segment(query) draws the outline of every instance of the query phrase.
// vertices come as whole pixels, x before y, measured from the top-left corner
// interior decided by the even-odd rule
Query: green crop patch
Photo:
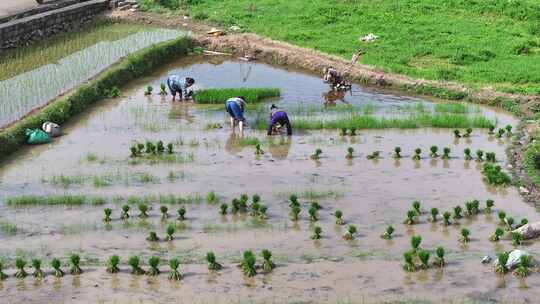
[[[193,97],[195,102],[201,104],[212,104],[225,103],[227,99],[234,97],[243,97],[247,103],[255,103],[263,101],[265,99],[280,96],[280,90],[277,88],[224,88],[222,89],[209,89],[201,90],[196,92]]]

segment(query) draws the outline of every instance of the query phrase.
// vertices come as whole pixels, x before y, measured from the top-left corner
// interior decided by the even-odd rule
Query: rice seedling
[[[243,259],[241,265],[242,272],[243,272],[245,276],[252,277],[256,275],[256,267],[255,269],[256,258],[254,254],[249,250],[245,251],[243,255]]]
[[[32,262],[32,266],[34,269],[33,276],[37,278],[42,278],[46,275],[45,274],[41,268],[42,262],[40,259],[34,258],[36,259],[32,259],[31,264]]]
[[[505,222],[506,220],[506,230],[508,231],[512,231],[513,229],[514,220],[513,217],[508,217],[510,216],[506,217]]]
[[[417,214],[415,210],[408,210],[406,214],[406,218],[404,222],[404,224],[409,225],[413,225],[415,222],[415,217]]]
[[[467,127],[466,132],[463,136],[464,137],[470,137],[472,133],[473,129],[472,131],[472,128],[468,128]]]
[[[193,99],[195,103],[204,104],[221,104],[226,100],[233,97],[239,96],[243,96],[245,101],[249,104],[259,102],[267,98],[276,97],[280,95],[280,90],[277,88],[222,88],[218,89],[206,89],[197,91],[194,95]]]
[[[453,216],[454,219],[458,219],[462,218],[462,208],[459,206],[457,206],[453,208],[454,215]]]
[[[298,196],[294,194],[293,194],[289,196],[290,203],[289,205],[292,209],[292,207],[296,206],[300,207],[300,204],[298,200]]]
[[[151,86],[147,86],[145,90],[144,95],[151,95],[153,90],[153,87]]]
[[[260,204],[257,202],[253,202],[251,205],[251,210],[250,215],[253,216],[258,216],[259,214]]]
[[[506,213],[504,211],[500,211],[498,212],[499,224],[503,225],[506,225]]]
[[[79,265],[80,263],[80,256],[77,254],[73,254],[71,255],[70,256],[70,261],[71,265],[70,272],[72,275],[78,275],[82,273],[82,270]]]
[[[473,159],[473,158],[471,154],[471,149],[469,148],[465,148],[464,150],[465,160],[469,161]]]
[[[495,267],[495,272],[502,274],[506,274],[508,271],[508,269],[506,265],[508,261],[509,256],[509,252],[502,252],[498,254],[497,263]]]
[[[497,242],[500,241],[501,237],[503,236],[504,232],[501,228],[497,228],[493,234],[493,235],[490,236],[489,240],[493,242]]]
[[[472,202],[468,201],[465,203],[466,211],[467,216],[472,216],[474,212],[473,210],[474,208]]]
[[[528,224],[528,219],[524,218],[520,221],[520,222],[518,226],[517,225],[516,229]]]
[[[439,156],[437,152],[438,152],[438,147],[436,146],[431,146],[430,149],[431,152],[430,155],[432,158],[435,158]]]
[[[343,214],[341,210],[340,211],[339,209],[334,212],[334,215],[336,219],[335,223],[338,225],[344,225],[345,223],[343,219],[342,218]]]
[[[516,247],[522,244],[522,235],[518,232],[513,232],[511,233],[512,239],[512,244],[515,248]]]
[[[151,231],[150,230],[149,235],[146,239],[146,240],[151,242],[155,242],[159,241],[159,237],[157,235],[155,231]]]
[[[341,128],[340,131],[340,136],[346,136],[347,134],[347,128]]]
[[[380,151],[375,151],[370,154],[366,156],[366,158],[371,160],[375,160],[379,159],[380,155]]]
[[[489,163],[485,163],[483,167],[482,173],[483,173],[485,181],[489,184],[494,185],[499,185],[506,186],[510,184],[511,183],[511,179],[509,175],[502,171],[502,170],[501,166],[495,166]]]
[[[121,220],[122,219],[128,219],[130,217],[129,214],[130,206],[126,204],[122,206]]]
[[[483,161],[484,152],[481,150],[477,150],[476,152],[476,156],[477,156],[476,160],[480,162]]]
[[[429,267],[429,263],[430,253],[426,250],[420,250],[418,253],[418,257],[421,263],[420,267],[423,269],[428,269]]]
[[[431,214],[431,218],[432,222],[436,222],[437,221],[437,217],[439,213],[439,212],[438,208],[431,208],[430,212]]]
[[[211,191],[207,193],[206,198],[207,203],[212,204],[218,203],[219,199],[217,195],[214,191]]]
[[[317,148],[314,153],[315,154],[313,154],[309,157],[314,160],[318,160],[319,159],[321,154],[322,154],[322,150],[319,148]]]
[[[514,276],[515,275],[519,277],[524,277],[528,276],[530,272],[529,269],[531,266],[531,259],[529,255],[522,255],[521,257],[520,255],[520,260],[519,265],[514,272]]]
[[[53,275],[56,277],[62,277],[64,276],[64,272],[61,268],[61,261],[57,258],[53,258],[50,263],[52,268],[53,268]]]
[[[145,147],[146,146],[142,143],[137,143],[136,145],[137,149],[137,153],[140,155],[142,154]]]
[[[445,147],[443,150],[442,160],[443,159],[448,159],[450,158],[450,154],[451,150],[449,147]]]
[[[104,211],[105,216],[103,220],[105,222],[110,222],[111,220],[112,209],[110,208],[105,208]]]
[[[475,216],[476,215],[480,212],[479,207],[480,209],[480,203],[477,199],[471,201],[472,208],[472,212]]]
[[[168,211],[168,207],[163,205],[161,207],[160,205],[161,219],[163,220],[167,219],[169,216]]]
[[[357,230],[356,226],[351,224],[347,227],[347,231],[343,237],[346,240],[352,240],[354,239],[357,232]]]
[[[161,83],[160,86],[160,93],[158,94],[165,96],[163,95],[167,95],[166,86],[164,83]]]
[[[354,149],[352,147],[348,147],[347,150],[346,159],[352,159],[354,158],[353,153],[354,153]]]
[[[147,215],[148,210],[148,206],[146,204],[142,203],[141,202],[138,206],[140,212],[139,217],[140,218],[148,218],[148,213]]]
[[[155,256],[151,256],[148,260],[148,264],[150,267],[150,268],[147,273],[150,276],[156,276],[160,274],[159,265],[160,261],[159,257]]]
[[[413,209],[416,213],[418,215],[420,215],[422,213],[421,210],[421,205],[420,201],[413,201],[412,205]]]
[[[356,131],[357,129],[353,127],[350,129],[350,136],[356,136]]]
[[[416,148],[415,151],[415,153],[412,158],[414,160],[420,160],[421,158],[421,150],[420,148]]]
[[[158,153],[161,154],[165,152],[165,149],[163,141],[159,140],[157,143],[156,148]]]
[[[255,155],[263,155],[264,153],[264,152],[261,147],[260,143],[257,143],[255,146]]]
[[[319,226],[315,226],[313,232],[313,236],[312,234],[311,239],[317,240],[321,238],[322,228]]]
[[[24,268],[26,266],[27,262],[23,258],[19,257],[15,259],[15,265],[17,269],[17,273],[16,271],[15,276],[17,278],[23,278],[27,276],[28,275]]]
[[[500,128],[497,133],[496,136],[498,138],[502,138],[503,134],[504,136],[505,131],[505,129],[501,128]]]
[[[314,222],[318,220],[317,215],[317,208],[316,208],[312,206],[313,207],[310,207],[308,211],[310,220]]]
[[[462,137],[459,130],[457,129],[456,129],[453,131],[455,138],[460,138]]]
[[[400,159],[401,157],[401,148],[398,146],[394,148],[394,153],[393,157],[396,159]]]
[[[22,206],[52,205],[58,205],[75,206],[82,205],[89,202],[86,196],[82,195],[70,195],[48,196],[43,196],[23,195],[25,196],[11,197],[6,199],[6,204],[13,207]]]
[[[140,155],[138,151],[136,146],[131,146],[130,149],[130,157],[133,158],[139,157]]]
[[[494,125],[490,125],[488,128],[489,130],[488,134],[492,135],[493,134],[494,134],[495,127]]]
[[[275,265],[271,259],[272,255],[272,254],[269,250],[265,249],[263,250],[262,251],[263,262],[262,267],[264,272],[267,273],[271,272],[275,267]]]
[[[391,225],[389,225],[385,230],[385,231],[381,236],[381,238],[389,240],[392,239],[392,236],[394,232],[395,231],[393,226]]]
[[[106,271],[109,273],[118,273],[120,270],[118,266],[120,261],[120,257],[117,255],[113,255],[108,259],[107,263],[107,267]]]
[[[467,243],[470,242],[470,237],[469,239],[470,233],[470,231],[468,229],[464,228],[462,228],[460,232],[461,235],[459,241],[463,243]]]
[[[487,152],[485,153],[486,157],[486,161],[494,163],[496,162],[496,156],[495,152]]]
[[[0,281],[5,280],[8,276],[9,275],[5,274],[3,270],[4,270],[4,266],[1,260],[0,263]]]
[[[132,256],[128,259],[128,263],[131,268],[131,273],[135,275],[140,275],[145,274],[145,272],[140,266],[140,260],[138,256]]]
[[[150,141],[146,141],[145,148],[145,153],[150,154],[155,154],[156,149],[155,145],[151,142]]]
[[[222,203],[220,206],[220,214],[222,215],[226,215],[227,213],[228,205],[226,203]]]
[[[239,212],[240,210],[240,201],[236,198],[232,200],[231,205],[231,213],[235,214]]]
[[[173,154],[174,152],[174,148],[172,143],[168,143],[167,146],[167,153],[169,154]]]
[[[168,280],[178,281],[182,279],[182,276],[178,270],[180,263],[178,258],[174,257],[169,261],[169,265],[170,269],[168,278],[170,279]],[[159,264],[159,259],[158,262]]]
[[[492,211],[493,206],[494,208],[494,201],[491,199],[487,199],[486,202],[486,208],[484,210],[485,213],[491,213]]]
[[[403,269],[408,272],[412,272],[416,271],[416,266],[414,263],[413,259],[414,253],[411,251],[406,251],[403,256],[405,262],[403,266]]]
[[[214,252],[209,252],[206,254],[206,258],[208,265],[208,269],[211,271],[217,271],[222,269],[222,265],[217,262],[216,259]]]
[[[298,206],[293,206],[291,210],[291,219],[294,221],[298,221],[300,213],[301,213],[301,208]]]
[[[181,221],[185,220],[186,209],[183,207],[181,207],[177,209],[177,213],[178,215],[177,220],[181,220]]]
[[[261,205],[259,209],[259,218],[263,219],[267,219],[267,213],[268,207],[264,205]]]
[[[121,92],[119,88],[115,86],[114,86],[107,90],[105,90],[105,96],[107,96],[109,98],[116,98],[120,96],[121,94]]]
[[[420,248],[420,245],[422,241],[422,237],[418,235],[413,235],[411,238],[411,242],[412,252],[416,254]]]
[[[445,251],[443,247],[437,247],[435,252],[436,254],[435,260],[434,260],[433,264],[438,267],[442,267],[441,268],[445,266],[445,258],[444,260]]]
[[[166,235],[165,240],[168,241],[172,241],[174,238],[174,234],[176,230],[176,226],[173,224],[171,223],[167,225],[166,230]]]
[[[443,213],[443,223],[446,227],[447,226],[451,225],[450,216],[451,218],[451,213],[448,211],[447,211]]]
[[[322,206],[317,202],[311,202],[310,206],[316,209],[317,210],[321,210],[322,208]]]

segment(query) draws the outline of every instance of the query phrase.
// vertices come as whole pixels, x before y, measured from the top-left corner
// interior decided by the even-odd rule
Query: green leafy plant
[[[417,215],[420,215],[422,213],[421,210],[421,205],[420,201],[413,201],[412,206]]]
[[[121,94],[121,92],[119,88],[115,86],[114,86],[109,89],[105,90],[105,94],[104,95],[109,98],[116,98],[120,96]]]
[[[404,222],[404,224],[409,225],[413,225],[415,222],[415,217],[417,214],[415,210],[408,210],[406,214],[406,218]]]
[[[82,273],[82,270],[79,265],[80,263],[80,256],[77,254],[72,254],[70,257],[71,266],[70,271],[71,274],[74,275],[78,275]]]
[[[465,148],[464,151],[465,157],[464,155],[465,160],[468,160],[469,161],[473,159],[471,153],[471,149],[469,148]]]
[[[159,154],[163,154],[165,151],[165,149],[163,141],[160,140],[157,142],[156,149]]]
[[[429,267],[429,263],[430,253],[426,250],[420,250],[418,253],[418,257],[421,263],[421,268],[424,269],[428,269]]]
[[[246,194],[242,194],[239,200],[239,210],[242,212],[246,212],[247,210],[247,203],[249,199],[248,195]]]
[[[468,201],[465,203],[466,211],[467,216],[472,216],[474,212],[473,210],[474,208],[472,202]]]
[[[163,95],[167,95],[166,86],[164,83],[161,83],[160,86],[160,93],[158,94]]]
[[[321,238],[322,228],[319,226],[315,226],[313,232],[313,236],[312,234],[311,239],[317,240]]]
[[[243,260],[241,264],[242,272],[243,272],[245,276],[252,277],[256,275],[256,267],[255,269],[256,258],[254,254],[250,251],[249,250],[244,252],[243,256]]]
[[[118,255],[114,255],[109,258],[107,263],[107,267],[106,271],[110,273],[115,273],[119,272],[119,268],[118,266],[120,261],[120,257]]]
[[[310,206],[316,209],[317,211],[322,209],[322,206],[317,202],[311,202]]]
[[[290,203],[289,205],[292,209],[292,207],[297,206],[299,207],[300,205],[300,203],[299,203],[297,195],[293,194],[289,196]]]
[[[497,133],[496,136],[497,138],[501,138],[504,134],[505,133],[505,129],[501,128],[500,128]]]
[[[492,135],[493,134],[494,134],[495,127],[494,125],[490,125],[488,128],[489,130],[488,134]]]
[[[298,206],[294,206],[293,208],[292,206],[291,213],[291,217],[293,221],[297,221],[299,219],[299,215],[301,211],[301,208]]]
[[[227,213],[228,205],[226,203],[222,203],[220,206],[220,214],[222,215],[226,215]]]
[[[272,255],[272,253],[268,250],[267,249],[263,249],[262,252],[263,262],[262,267],[264,272],[267,273],[271,272],[275,267],[275,265],[271,259]]]
[[[518,227],[516,228],[518,228],[528,224],[528,219],[524,218],[520,221],[520,222]]]
[[[511,136],[512,134],[512,126],[510,125],[506,125],[505,128],[507,136]]]
[[[5,280],[8,276],[9,275],[5,274],[3,270],[4,270],[4,266],[1,260],[0,263],[0,281]]]
[[[420,160],[421,158],[421,150],[420,148],[416,148],[415,151],[415,153],[412,158],[414,160]]]
[[[366,158],[371,160],[375,160],[379,159],[380,155],[380,151],[375,151],[370,154],[366,156]]]
[[[130,156],[131,158],[135,158],[141,155],[139,153],[136,146],[131,146],[130,149],[130,154],[131,152]]]
[[[155,242],[159,241],[159,239],[155,231],[151,231],[150,230],[149,235],[146,239],[146,240],[151,242]]]
[[[159,267],[160,260],[159,257],[155,256],[151,256],[148,261],[148,266],[149,264],[150,268],[147,273],[147,274],[151,276],[155,276],[159,275],[160,271],[158,267]]]
[[[487,152],[485,153],[486,157],[486,161],[494,163],[496,162],[496,156],[495,152]]]
[[[506,213],[504,211],[500,211],[498,212],[499,224],[503,225],[506,225]]]
[[[168,143],[167,146],[167,153],[169,154],[173,154],[174,152],[174,147],[172,143]]]
[[[395,231],[393,226],[391,225],[389,225],[385,230],[384,234],[381,235],[381,238],[389,240],[390,239],[392,239],[392,236],[394,232]]]
[[[514,219],[511,217],[507,217],[506,220],[506,230],[508,231],[512,231],[513,229]]]
[[[397,145],[394,149],[394,153],[393,157],[396,159],[400,159],[401,157],[401,148],[398,146]]]
[[[105,222],[110,222],[111,220],[112,209],[108,208],[105,208],[104,211],[105,216],[103,220]]]
[[[161,206],[160,207],[161,217],[163,220],[168,218],[169,216],[168,211],[168,207],[163,205]]]
[[[509,175],[502,171],[502,170],[501,166],[496,166],[489,163],[485,163],[482,172],[488,184],[495,185],[499,185],[506,186],[510,184],[511,183],[511,179]]]
[[[356,136],[356,131],[357,129],[353,127],[350,129],[350,136]]]
[[[431,218],[432,222],[436,222],[437,221],[437,217],[439,213],[439,210],[436,208],[431,208],[430,212],[431,214]]]
[[[336,219],[336,224],[339,225],[344,225],[345,223],[343,219],[342,218],[343,214],[341,210],[340,211],[339,209],[334,212],[334,215]]]
[[[403,256],[405,262],[403,266],[403,269],[408,272],[412,272],[416,271],[416,265],[415,265],[413,260],[414,254],[412,251],[406,251]]]
[[[268,218],[267,217],[267,213],[268,207],[265,205],[260,205],[258,214],[259,218],[264,219]]]
[[[354,149],[352,147],[348,147],[347,150],[346,159],[353,159],[354,157],[353,152],[354,154]]]
[[[342,136],[346,136],[347,134],[347,128],[341,128],[340,131],[340,135]]]
[[[18,257],[15,261],[15,265],[17,269],[17,273],[16,271],[15,276],[17,278],[23,278],[27,276],[28,275],[24,268],[26,266],[27,262],[22,258]]]
[[[178,281],[182,279],[182,276],[178,270],[180,263],[178,258],[174,257],[169,262],[170,271],[169,272],[169,280]]]
[[[145,274],[145,272],[140,266],[140,260],[138,256],[132,256],[128,259],[128,263],[131,268],[131,273],[135,275],[140,275]]]
[[[462,208],[459,206],[457,206],[453,208],[454,215],[453,216],[454,219],[458,219],[462,218]]]
[[[490,237],[490,241],[494,242],[498,242],[501,238],[503,236],[504,232],[501,228],[496,228],[496,229],[493,235],[491,236]]]
[[[126,204],[122,206],[121,220],[122,219],[128,219],[130,217],[129,214],[130,206]]]
[[[147,86],[145,90],[144,95],[151,95],[153,90],[153,87],[151,86]]]
[[[56,277],[62,277],[64,276],[64,272],[61,268],[61,261],[57,258],[53,258],[51,261],[51,266],[53,269],[53,275]]]
[[[138,143],[136,144],[137,148],[137,152],[139,156],[140,155],[142,154],[145,147],[146,146],[142,143]]]
[[[317,215],[317,210],[314,206],[310,207],[308,211],[309,215],[311,221],[316,221],[318,220]]]
[[[36,259],[32,259],[31,264],[32,262],[32,268],[33,266],[34,270],[33,276],[37,278],[42,278],[46,275],[45,274],[41,268],[42,262],[40,259],[34,258]]]
[[[432,158],[435,158],[439,156],[437,152],[438,152],[438,147],[434,145],[435,146],[431,146],[430,149],[431,152],[430,155]]]
[[[499,253],[498,256],[497,263],[495,267],[495,270],[497,273],[504,274],[508,272],[508,269],[506,265],[508,261],[509,256],[509,252],[501,252],[503,253]]]
[[[476,215],[477,214],[480,212],[480,203],[477,199],[471,201],[472,209],[472,214]]]
[[[217,262],[216,259],[214,252],[208,252],[206,256],[206,258],[208,265],[208,269],[212,271],[217,271],[222,269],[222,265]]]
[[[264,153],[264,151],[262,149],[260,144],[259,143],[255,145],[255,155],[263,155]]]
[[[455,138],[460,138],[462,137],[459,130],[457,129],[456,129],[453,131]]]
[[[513,232],[511,233],[512,239],[512,244],[515,248],[516,247],[522,244],[522,235],[518,232]]]
[[[250,215],[253,216],[258,216],[260,211],[260,206],[259,202],[253,202],[250,207],[251,209],[251,211]]]
[[[460,232],[461,235],[459,241],[463,243],[467,243],[470,241],[469,234],[470,236],[470,231],[468,229],[464,228],[462,228]]]
[[[322,154],[322,150],[319,148],[317,148],[314,153],[314,154],[311,155],[310,158],[316,160],[318,160],[319,159],[321,154]]]
[[[464,137],[470,137],[472,133],[473,129],[472,131],[472,128],[468,128],[467,127],[466,132],[463,136]]]
[[[413,235],[411,238],[411,245],[413,253],[417,253],[420,248],[420,245],[422,241],[422,237],[419,235]]]
[[[491,199],[487,199],[486,202],[486,208],[484,210],[485,213],[491,213],[492,211],[493,206],[494,208],[494,201]]]
[[[276,88],[221,88],[217,89],[209,89],[199,90],[194,94],[193,99],[195,103],[204,104],[219,104],[230,98],[238,96],[243,96],[247,104],[256,103],[261,101],[267,98],[280,96],[280,89]]]
[[[443,159],[448,159],[450,158],[450,154],[451,150],[449,147],[445,147],[443,150],[442,160]]]
[[[520,256],[520,261],[519,265],[514,272],[514,275],[521,277],[525,277],[529,275],[530,272],[529,269],[531,266],[531,259],[529,255],[524,255]]]
[[[446,210],[443,214],[443,223],[446,227],[447,226],[451,225],[451,221],[450,220],[451,216],[451,212],[447,211]]]
[[[357,232],[357,229],[355,225],[349,225],[347,229],[347,231],[343,237],[344,239],[348,240],[352,240],[354,239]]]
[[[172,241],[174,238],[174,234],[176,230],[176,226],[173,224],[171,223],[167,225],[166,230],[166,234],[167,234],[165,238],[166,241]]]
[[[177,220],[181,220],[181,221],[185,220],[186,209],[183,207],[181,207],[177,209],[177,213],[178,215]]]
[[[140,211],[139,218],[147,218],[148,216],[147,211],[148,213],[148,206],[146,204],[142,203],[138,205],[139,211]]]
[[[445,258],[444,260],[445,251],[443,247],[437,247],[435,252],[436,254],[436,256],[433,264],[436,266],[441,267],[441,268],[445,266]]]
[[[484,152],[482,150],[478,150],[476,151],[477,161],[481,162],[482,161],[483,161]]]

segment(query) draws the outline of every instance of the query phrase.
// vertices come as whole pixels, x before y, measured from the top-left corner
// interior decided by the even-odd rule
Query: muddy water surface
[[[356,137],[341,137],[334,131],[303,132],[290,138],[281,137],[267,138],[264,132],[248,129],[243,136],[261,139],[265,155],[255,156],[253,146],[242,146],[240,136],[231,132],[221,107],[171,104],[169,98],[142,95],[147,84],[158,87],[170,72],[194,76],[199,87],[269,86],[282,88],[282,97],[277,101],[285,108],[298,104],[323,105],[327,88],[317,76],[279,69],[269,65],[212,59],[181,60],[123,90],[123,98],[104,102],[66,128],[66,134],[52,144],[25,150],[0,166],[0,200],[20,195],[81,194],[107,197],[106,206],[39,206],[23,208],[0,206],[0,220],[17,224],[17,234],[1,234],[0,254],[11,266],[16,256],[43,258],[48,261],[54,256],[66,258],[70,252],[80,252],[86,274],[58,279],[49,276],[43,281],[9,279],[0,283],[0,293],[11,302],[162,302],[197,303],[370,302],[402,300],[485,302],[493,301],[512,302],[532,301],[540,295],[535,288],[540,285],[538,273],[521,281],[510,274],[503,277],[495,275],[491,267],[480,264],[481,257],[512,248],[509,239],[495,244],[488,241],[498,222],[496,211],[503,210],[517,221],[525,217],[532,221],[540,219],[534,208],[522,202],[515,188],[493,188],[483,182],[479,162],[464,160],[462,151],[467,147],[496,152],[500,165],[505,166],[505,152],[510,140],[493,138],[484,130],[474,130],[472,138],[455,140],[450,129],[386,130],[361,131]],[[412,234],[423,236],[422,248],[432,250],[443,245],[447,252],[448,267],[408,273],[402,271],[402,253],[408,249]],[[166,273],[155,278],[131,276],[125,260],[136,253],[145,261],[153,254],[168,259],[178,255],[184,279],[178,283],[168,282]],[[221,202],[227,202],[243,193],[260,194],[268,209],[268,220],[254,219],[248,215],[218,215],[219,204],[208,204],[204,198],[209,191],[217,193]],[[427,221],[429,208],[437,207],[441,213],[472,199],[484,201],[489,198],[496,200],[494,212],[463,219],[449,227]],[[173,163],[136,161],[129,157],[129,147],[133,142],[146,140],[174,142],[177,159]],[[357,105],[370,103],[382,110],[414,103],[420,99],[356,87],[343,101]],[[253,249],[260,259],[260,249],[270,249],[278,267],[271,273],[246,280],[236,266],[244,250]],[[185,206],[188,218],[181,223],[174,216],[162,221],[159,212],[159,196],[169,194],[197,197]],[[129,221],[118,221],[121,206],[128,196],[146,196],[151,203],[150,218],[138,220],[135,204]],[[336,226],[332,214],[335,209],[343,210],[345,222],[357,225],[359,233],[355,241],[342,240],[347,226]],[[168,223],[177,223],[178,232],[175,241],[151,243],[144,240],[151,230],[163,237]],[[413,200],[421,201],[425,212],[417,225],[407,226],[402,224]],[[290,221],[287,197],[292,193],[298,193],[304,206],[299,222]],[[208,273],[203,257],[212,250],[226,269],[216,274]],[[122,257],[121,274],[109,275],[103,267],[106,259],[114,253]],[[452,148],[451,160],[429,159],[426,153],[432,145]],[[482,107],[481,113],[497,120],[502,125],[518,123],[509,114]],[[322,204],[317,224],[308,221],[307,202],[314,200]],[[458,242],[461,227],[470,229],[472,241],[466,247]],[[390,223],[396,228],[395,238],[389,242],[379,237]],[[109,225],[102,222],[103,208],[113,208],[113,220]],[[310,239],[312,229],[317,225],[323,228],[323,239],[316,241]],[[535,256],[540,251],[539,243],[532,241],[522,245]],[[403,159],[396,161],[390,156],[395,146],[403,148]],[[411,155],[418,146],[424,151],[422,161],[412,161]],[[62,185],[54,182],[61,174],[78,182]],[[308,157],[317,148],[324,150],[321,159],[315,162]],[[381,151],[382,158],[374,162],[365,158],[372,151]],[[355,148],[355,158],[347,161],[345,154],[348,146]],[[220,122],[222,129],[206,129],[207,122]],[[168,205],[172,215],[179,206]],[[161,270],[168,271],[165,262]]]

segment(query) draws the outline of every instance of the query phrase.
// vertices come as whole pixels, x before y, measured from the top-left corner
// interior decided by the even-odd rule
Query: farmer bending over
[[[180,101],[183,99],[188,99],[192,94],[192,90],[188,93],[187,89],[195,83],[194,79],[189,77],[183,78],[177,75],[170,75],[167,80],[167,84],[171,93],[173,102],[175,101],[176,95],[178,92]]]
[[[267,135],[271,135],[275,133],[279,133],[280,129],[284,126],[286,126],[287,130],[287,135],[291,136],[292,134],[292,129],[287,113],[284,111],[279,109],[276,105],[272,104],[271,108],[270,117],[270,123],[268,128]]]
[[[339,71],[332,67],[326,67],[323,71],[323,81],[326,83],[330,84],[333,90],[346,90],[348,89],[348,85],[346,82],[344,77]]]
[[[246,105],[245,98],[241,96],[237,97],[229,98],[226,102],[225,107],[230,116],[231,129],[232,128],[234,132],[234,129],[237,122],[239,126],[240,133],[244,133],[243,132],[245,120],[243,113]]]

